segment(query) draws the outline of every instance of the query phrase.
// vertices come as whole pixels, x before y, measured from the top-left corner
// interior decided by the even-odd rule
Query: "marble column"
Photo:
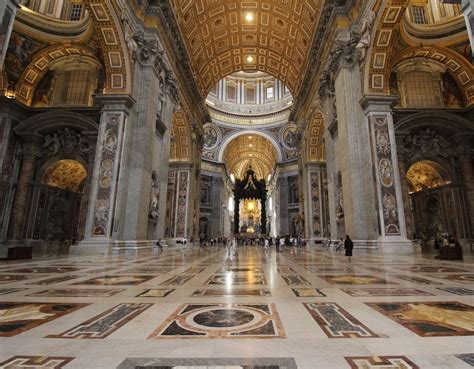
[[[125,179],[122,169],[123,165],[124,135],[134,101],[129,95],[97,95],[96,99],[102,104],[102,111],[92,179],[88,213],[83,240],[79,243],[79,247],[74,251],[87,253],[87,252],[107,254],[110,250],[110,246],[114,246],[117,230],[117,223],[118,203],[123,197]]]
[[[377,213],[375,203],[376,195],[374,189],[374,180],[372,165],[369,135],[369,128],[365,121],[360,101],[362,97],[361,84],[361,75],[358,63],[347,62],[348,59],[343,58],[338,63],[338,69],[336,73],[334,82],[337,118],[337,139],[334,145],[334,154],[335,164],[340,172],[342,181],[343,207],[345,232],[350,235],[354,242],[355,247],[375,248],[378,235]]]
[[[211,216],[211,237],[222,237],[224,233],[222,226],[223,224],[222,219],[223,215],[222,208],[228,205],[223,203],[223,194],[222,196],[223,188],[223,182],[222,178],[218,177],[212,177],[211,196],[211,203],[212,207]]]
[[[474,168],[474,161],[471,155],[466,153],[466,154],[461,156],[461,170],[463,185],[465,193],[467,205],[466,213],[469,214],[466,220],[468,227],[469,234],[469,238],[474,238]]]
[[[467,30],[469,37],[471,47],[471,51],[473,58],[474,56],[474,13],[473,8],[474,8],[472,0],[462,0],[461,7],[465,18]]]
[[[416,231],[414,218],[413,207],[409,192],[409,188],[407,180],[405,178],[408,168],[406,168],[405,162],[399,156],[399,171],[401,187],[403,206],[404,211],[405,215],[406,233],[408,239],[412,239]],[[397,148],[402,147],[399,145],[397,145]],[[401,145],[404,143],[400,142]]]
[[[91,187],[94,167],[95,157],[95,152],[91,150],[88,161],[87,170],[88,175],[83,187],[78,219],[77,241],[82,241],[84,238],[88,212],[88,206],[90,198],[91,192]],[[97,143],[96,140],[91,137],[89,139],[90,147],[96,147]]]
[[[170,163],[170,171],[175,179],[175,190],[170,194],[176,198],[173,200],[174,208],[169,211],[174,213],[171,217],[171,222],[170,227],[172,227],[171,236],[173,239],[169,240],[173,243],[184,238],[189,239],[192,235],[189,230],[192,229],[192,223],[194,214],[193,210],[194,196],[191,196],[192,176],[193,172],[191,163]]]
[[[40,154],[40,143],[35,141],[28,141],[23,144],[22,153],[22,160],[17,182],[13,204],[11,217],[8,230],[7,237],[10,240],[21,240],[23,237],[23,229],[26,219],[28,199],[29,199],[30,187],[35,171],[36,160]]]
[[[5,0],[0,2],[0,71],[2,70],[8,46],[10,39],[16,13],[19,7],[18,1],[14,0]]]
[[[374,164],[378,214],[380,227],[380,233],[377,241],[379,247],[383,252],[398,253],[409,253],[413,252],[411,241],[407,239],[400,173],[398,163],[397,148],[391,106],[399,98],[392,96],[365,96],[361,103],[365,110],[366,123],[370,131],[370,141],[372,160]]]

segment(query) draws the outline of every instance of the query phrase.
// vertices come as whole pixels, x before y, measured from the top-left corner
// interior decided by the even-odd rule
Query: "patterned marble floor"
[[[82,368],[227,369],[406,368],[474,368],[474,259],[469,257],[463,262],[436,261],[432,255],[405,256],[357,253],[350,264],[341,253],[310,248],[297,251],[291,248],[279,254],[272,250],[264,251],[255,247],[241,248],[234,258],[227,257],[222,246],[206,250],[171,248],[162,253],[156,251],[97,257],[63,257],[0,263],[0,368]]]

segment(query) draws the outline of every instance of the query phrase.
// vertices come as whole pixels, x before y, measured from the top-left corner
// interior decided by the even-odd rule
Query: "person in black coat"
[[[346,254],[344,255],[349,257],[349,263],[351,260],[353,249],[353,243],[349,236],[350,235],[346,235],[346,238],[344,242],[345,253]]]

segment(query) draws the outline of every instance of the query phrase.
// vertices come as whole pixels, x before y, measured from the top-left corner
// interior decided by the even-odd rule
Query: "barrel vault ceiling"
[[[206,96],[209,91],[219,80],[236,71],[264,71],[276,77],[286,84],[295,96],[300,89],[314,35],[319,19],[324,0],[276,0],[254,1],[204,0],[171,0],[182,35],[184,39],[196,80],[203,96]]]

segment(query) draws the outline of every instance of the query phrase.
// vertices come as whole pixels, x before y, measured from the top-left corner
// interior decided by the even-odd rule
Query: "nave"
[[[213,369],[418,368],[468,368],[474,366],[473,343],[474,326],[473,289],[473,258],[460,262],[436,261],[431,254],[409,256],[374,254],[357,251],[350,263],[342,252],[311,247],[298,249],[287,247],[282,253],[257,247],[238,247],[236,256],[228,256],[224,245],[204,248],[178,247],[97,257],[70,256],[1,263],[0,275],[0,368],[107,368]]]

